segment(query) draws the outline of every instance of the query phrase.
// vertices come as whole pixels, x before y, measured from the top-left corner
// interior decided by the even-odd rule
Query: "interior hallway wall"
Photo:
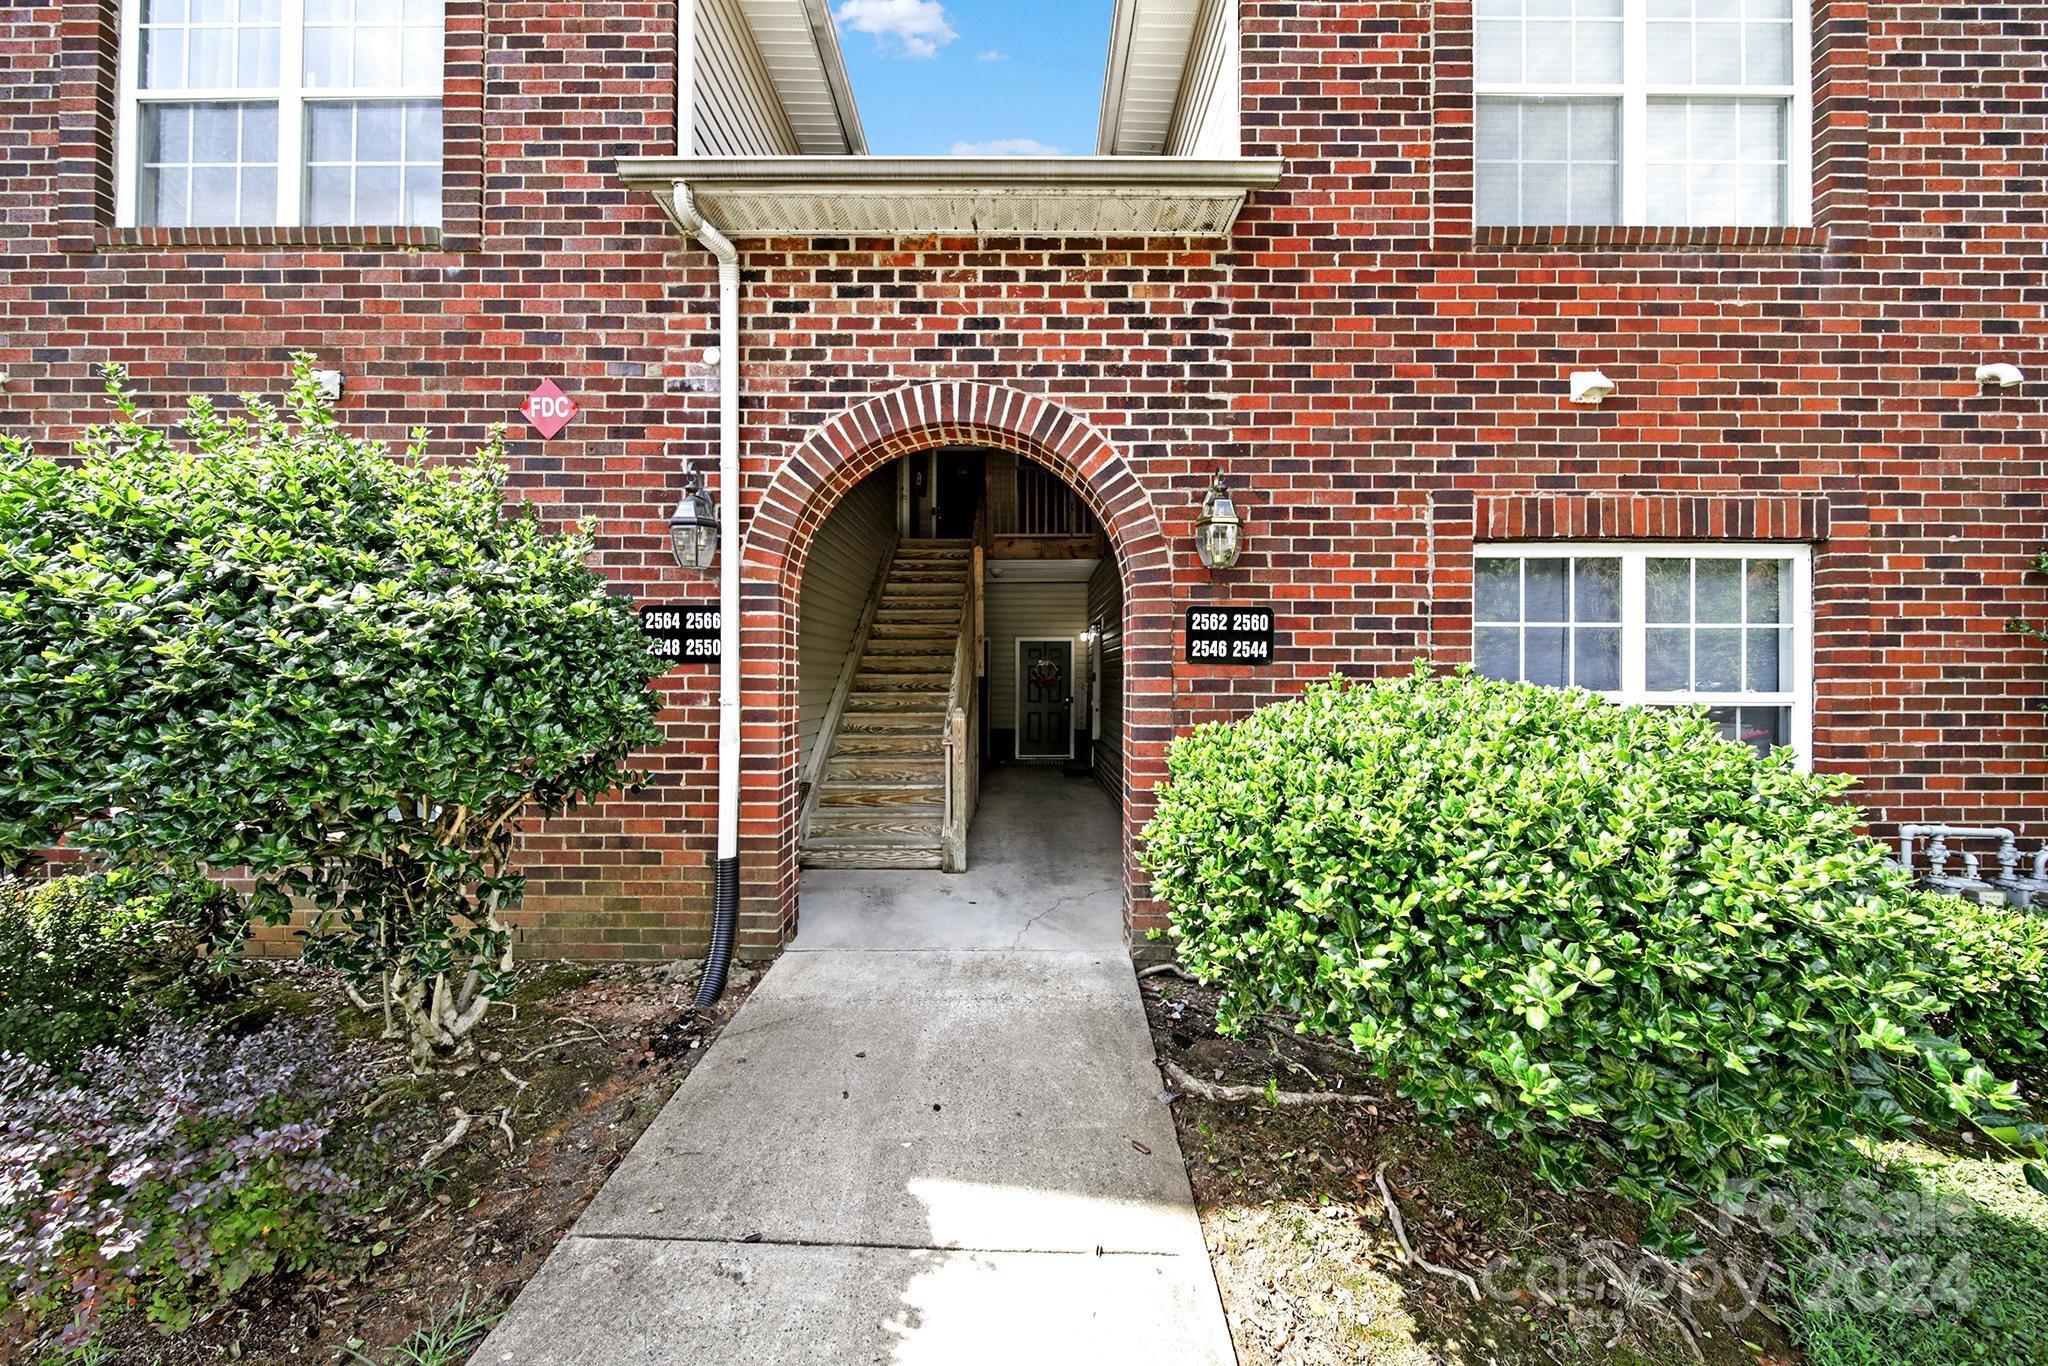
[[[1021,639],[1059,638],[1072,642],[1074,653],[1074,715],[1076,726],[1082,724],[1087,695],[1087,659],[1081,637],[1089,622],[1089,584],[1084,581],[1017,581],[991,577],[987,581],[985,616],[989,653],[989,710],[991,730],[1014,732],[1017,723],[1017,642]],[[998,758],[1011,758],[1015,752],[1007,742],[998,749]]]
[[[1087,620],[1100,632],[1099,714],[1095,719],[1090,757],[1096,780],[1121,805],[1123,797],[1123,750],[1122,745],[1124,662],[1123,597],[1117,564],[1113,558],[1103,558],[1087,585]]]
[[[858,483],[832,512],[817,534],[803,578],[799,601],[798,674],[800,761],[807,765],[841,673],[867,607],[882,562],[896,541],[894,468]]]

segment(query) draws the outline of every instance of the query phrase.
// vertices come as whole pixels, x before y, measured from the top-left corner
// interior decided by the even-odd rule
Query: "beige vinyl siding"
[[[1167,139],[1167,155],[1205,157],[1235,157],[1241,154],[1238,14],[1236,0],[1204,0],[1193,35],[1190,56]]]
[[[1087,697],[1086,658],[1080,638],[1088,623],[1088,584],[1084,582],[1005,582],[990,579],[986,589],[985,618],[989,652],[989,709],[991,729],[1014,730],[1016,725],[1017,643],[1019,639],[1061,638],[1073,642],[1075,663],[1073,695],[1077,723]]]
[[[788,121],[737,0],[695,0],[692,109],[693,155],[796,155],[802,151]]]
[[[808,763],[840,675],[866,609],[881,564],[895,541],[893,471],[886,477],[868,479],[857,485],[828,517],[813,541],[799,594],[798,686],[800,763]]]
[[[1123,640],[1123,599],[1115,559],[1105,558],[1087,585],[1089,621],[1101,631],[1100,715],[1096,720],[1091,759],[1096,781],[1121,803],[1123,797],[1122,750],[1124,657]]]

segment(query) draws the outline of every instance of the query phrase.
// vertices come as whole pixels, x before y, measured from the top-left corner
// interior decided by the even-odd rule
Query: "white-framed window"
[[[1806,764],[1811,753],[1811,655],[1810,547],[1777,543],[1594,543],[1483,544],[1475,548],[1473,654],[1476,671],[1489,677],[1586,688],[1618,701],[1652,706],[1703,705],[1726,736],[1765,750],[1788,744]]]
[[[1809,0],[1477,0],[1475,22],[1475,221],[1480,225],[1804,226],[1810,223],[1811,23]]]
[[[441,216],[443,0],[124,0],[120,62],[122,105],[118,127],[117,206],[121,225],[181,227],[326,225],[436,226]]]

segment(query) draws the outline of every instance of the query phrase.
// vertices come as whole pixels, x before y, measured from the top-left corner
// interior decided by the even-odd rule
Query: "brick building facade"
[[[1279,166],[1218,236],[815,235],[742,237],[743,545],[743,667],[742,950],[771,952],[797,918],[796,602],[812,537],[843,491],[902,453],[969,444],[1046,465],[1078,489],[1106,531],[1122,580],[1121,787],[1128,830],[1143,826],[1173,733],[1250,709],[1334,672],[1369,675],[1473,657],[1475,552],[1510,543],[1808,547],[1811,655],[1798,672],[1814,767],[1856,775],[1876,824],[1961,819],[2044,835],[2046,659],[2005,622],[2048,615],[2048,587],[2028,566],[2047,536],[2048,12],[1817,0],[1798,49],[1812,59],[1806,205],[1777,226],[1485,226],[1475,212],[1475,12],[1469,0],[1208,6],[1235,21],[1235,155]],[[457,459],[549,376],[582,408],[554,440],[513,429],[519,496],[594,531],[619,590],[646,601],[710,599],[712,584],[671,564],[665,522],[686,465],[716,466],[714,265],[618,163],[691,151],[706,92],[690,60],[715,6],[611,0],[445,0],[439,227],[135,227],[122,188],[123,16],[115,0],[13,5],[0,32],[0,359],[4,429],[54,451],[106,411],[95,366],[120,361],[159,413],[193,395],[276,389],[290,351],[309,349],[346,376],[345,420],[394,441],[416,426]],[[523,931],[530,951],[654,957],[702,943],[709,915],[716,670],[686,663],[665,678],[667,736],[650,787],[535,831]],[[1272,605],[1277,659],[1253,667],[1187,663],[1180,632],[1186,608],[1207,603]],[[1246,554],[1231,570],[1204,571],[1189,539],[1204,487],[1220,467],[1249,516]],[[1597,407],[1569,402],[1568,374],[1597,368],[1616,386]],[[2021,367],[2019,387],[1982,386],[1974,370],[1992,360]],[[1132,871],[1133,928],[1159,923]]]

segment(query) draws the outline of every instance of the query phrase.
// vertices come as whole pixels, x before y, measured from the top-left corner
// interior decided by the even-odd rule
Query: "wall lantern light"
[[[2023,373],[2012,363],[2000,362],[1980,365],[1976,368],[1975,377],[1979,385],[2013,388],[2019,386],[2023,380]]]
[[[1615,383],[1598,370],[1572,372],[1570,376],[1570,399],[1575,404],[1591,406],[1599,404],[1615,391]]]
[[[1228,569],[1235,565],[1241,554],[1243,538],[1243,524],[1219,469],[1206,495],[1195,527],[1196,547],[1201,564],[1210,569]]]
[[[683,491],[669,519],[672,554],[678,567],[701,570],[710,568],[716,556],[719,532],[718,509],[713,499],[703,491],[701,480],[694,470],[687,470]]]

